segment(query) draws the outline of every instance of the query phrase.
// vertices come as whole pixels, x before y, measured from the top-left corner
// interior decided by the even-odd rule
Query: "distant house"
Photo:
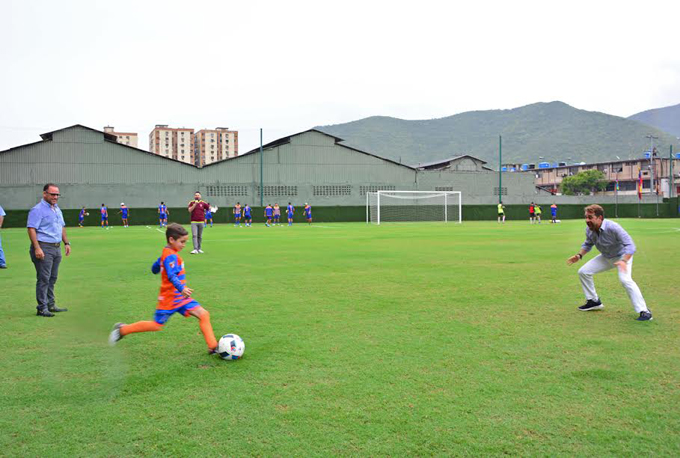
[[[462,172],[475,172],[494,171],[485,165],[487,162],[470,155],[459,155],[444,160],[440,160],[435,162],[423,163],[414,166],[417,170],[438,171],[446,171],[444,170]]]

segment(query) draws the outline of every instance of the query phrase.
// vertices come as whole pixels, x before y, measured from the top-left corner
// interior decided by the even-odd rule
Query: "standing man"
[[[265,226],[270,227],[272,223],[273,209],[271,205],[267,204],[266,208],[265,206],[264,214],[266,221]]]
[[[278,203],[275,203],[273,209],[274,213],[273,215],[274,219],[273,223],[276,225],[279,225],[280,223],[280,219],[281,211],[279,206]]]
[[[542,210],[540,206],[541,205],[535,204],[535,217],[538,224],[541,224],[541,218]]]
[[[245,204],[244,211],[245,226],[247,227],[252,226],[252,211],[251,207],[247,204]]]
[[[2,248],[1,237],[0,240],[0,269],[6,269],[7,267],[3,249]],[[1,229],[4,219],[4,217],[6,214],[3,208],[0,205],[0,229]]]
[[[84,222],[84,218],[89,215],[86,210],[85,206],[83,206],[80,211],[79,214],[79,227],[81,228],[85,227],[83,226]]]
[[[205,217],[206,213],[209,209],[208,203],[202,201],[200,192],[196,192],[194,196],[194,200],[188,204],[188,210],[191,216],[192,239],[194,248],[189,254],[205,253],[202,250],[202,235],[205,223]]]
[[[70,256],[71,248],[67,236],[62,212],[56,203],[60,196],[59,189],[55,184],[45,184],[43,191],[43,199],[31,209],[28,215],[27,229],[31,245],[29,252],[37,274],[36,294],[37,304],[37,316],[53,317],[55,312],[66,312],[67,308],[59,308],[55,304],[54,286],[57,280],[59,264],[62,258],[60,246],[62,241],[64,243],[66,256]]]
[[[586,239],[579,252],[567,259],[567,264],[570,265],[578,261],[595,246],[601,253],[581,267],[578,272],[582,287],[588,302],[578,309],[582,311],[591,311],[605,308],[595,290],[593,275],[617,267],[619,279],[626,291],[636,312],[639,313],[638,321],[647,321],[652,320],[652,313],[647,307],[638,285],[632,279],[632,270],[633,256],[636,251],[636,247],[631,237],[620,225],[615,222],[604,219],[604,209],[598,205],[591,205],[585,208],[586,234]]]
[[[535,219],[535,206],[534,202],[532,202],[529,207],[529,215],[530,223],[533,224]]]
[[[556,223],[557,207],[557,206],[554,202],[551,206],[551,211],[552,223]]]
[[[504,223],[505,221],[505,214],[504,212],[505,206],[500,202],[497,207],[498,207],[498,223]]]
[[[309,225],[313,224],[312,223],[312,210],[311,206],[307,203],[305,203],[305,208],[304,206],[303,212],[306,218]]]

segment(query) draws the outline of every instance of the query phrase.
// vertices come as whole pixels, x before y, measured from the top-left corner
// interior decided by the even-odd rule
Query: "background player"
[[[245,204],[244,211],[245,226],[247,227],[252,225],[252,211],[251,207],[247,204]]]
[[[273,210],[272,206],[269,203],[265,208],[264,215],[266,219],[266,227],[270,227],[272,222]]]
[[[552,219],[551,221],[552,223],[556,223],[557,211],[558,206],[554,203],[553,203],[550,208],[551,208],[551,215]]]
[[[121,213],[122,221],[125,228],[129,227],[128,220],[129,208],[123,203],[121,203],[121,205],[119,213]]]
[[[541,205],[535,204],[535,217],[538,224],[541,224],[541,218],[542,210],[540,206]]]
[[[107,208],[104,203],[103,205],[102,203],[100,211],[101,215],[101,227],[103,228],[104,226],[109,227],[108,220],[108,212]]]
[[[278,203],[275,203],[273,209],[273,222],[276,226],[280,224],[280,219],[281,211],[279,206]]]
[[[211,325],[209,312],[203,308],[192,298],[193,290],[186,286],[184,262],[178,253],[187,245],[188,233],[181,225],[173,223],[168,226],[166,232],[167,246],[163,249],[161,257],[153,264],[152,269],[153,274],[161,273],[161,286],[156,310],[153,321],[141,321],[127,325],[119,322],[115,325],[109,337],[109,344],[114,345],[125,336],[132,333],[156,331],[162,330],[165,324],[174,313],[180,313],[186,317],[190,315],[197,318],[210,354],[214,354],[217,346],[217,342]]]
[[[535,206],[534,202],[532,202],[529,207],[529,215],[530,223],[533,224],[535,220]]]
[[[239,201],[233,208],[233,212],[235,220],[235,226],[240,227],[242,209]]]
[[[287,210],[288,226],[292,226],[295,209],[291,202],[290,201],[287,207]]]
[[[89,216],[89,213],[87,213],[86,208],[83,206],[79,214],[79,227],[85,227],[83,226],[84,218],[85,216]]]
[[[167,226],[167,218],[169,214],[169,211],[167,207],[164,203],[163,201],[162,201],[158,208],[159,218],[159,224],[161,228]]]
[[[505,221],[505,214],[504,212],[505,206],[500,202],[497,207],[498,207],[498,223],[504,223]]]
[[[308,224],[310,224],[311,226],[312,220],[312,210],[311,206],[307,203],[305,203],[305,206],[303,211],[307,220]]]
[[[205,221],[204,226],[206,226],[209,221],[211,229],[213,226],[213,217],[212,212],[210,209],[210,205],[208,202],[208,208],[205,213]]]

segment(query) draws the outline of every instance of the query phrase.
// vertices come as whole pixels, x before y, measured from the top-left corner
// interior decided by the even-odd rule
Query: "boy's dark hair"
[[[166,233],[166,239],[168,242],[171,237],[177,241],[180,237],[188,235],[187,231],[184,227],[176,223],[172,223],[167,226]]]
[[[162,202],[161,200],[161,204],[164,204],[163,200]]]
[[[55,184],[51,183],[48,183],[44,185],[43,190],[45,192],[51,187],[59,187]]]

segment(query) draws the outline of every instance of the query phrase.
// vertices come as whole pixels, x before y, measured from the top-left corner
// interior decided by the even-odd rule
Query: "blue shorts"
[[[107,221],[108,217],[102,217],[101,220],[103,221]]]
[[[245,214],[245,218],[248,219],[252,218],[251,217],[251,215],[249,214]]]
[[[294,218],[293,217],[293,214],[292,213],[288,213],[287,217],[290,219]]]
[[[235,218],[240,218],[241,216],[241,214],[240,213],[236,213],[234,214]]]
[[[159,215],[159,219],[167,219],[167,215],[164,213],[160,213]]]
[[[164,325],[168,320],[174,313],[180,313],[186,317],[189,316],[189,311],[201,305],[197,301],[192,301],[180,307],[174,309],[168,310],[156,309],[154,316],[154,321],[159,324]]]
[[[206,213],[205,218],[208,219],[212,219],[212,214],[210,213]]]

